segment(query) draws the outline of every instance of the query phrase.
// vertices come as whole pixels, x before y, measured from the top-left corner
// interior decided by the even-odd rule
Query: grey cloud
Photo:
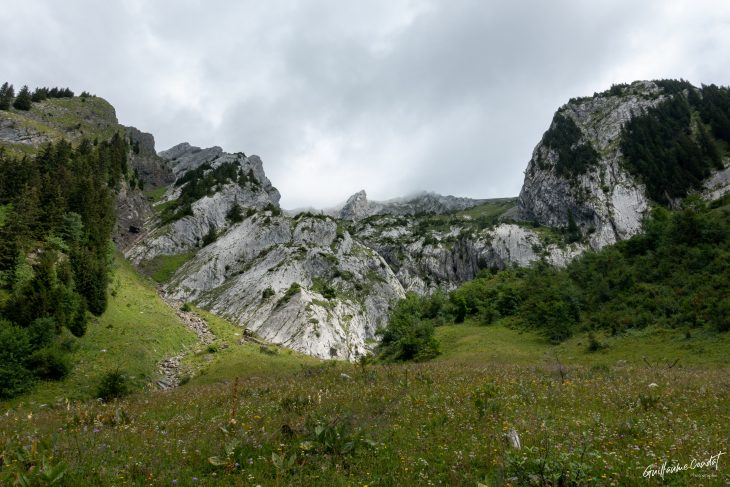
[[[364,187],[372,198],[388,198],[424,189],[464,196],[481,197],[517,195],[524,167],[555,109],[570,98],[605,89],[612,83],[659,77],[685,77],[696,83],[730,83],[729,44],[730,9],[709,1],[531,1],[519,2],[380,0],[370,2],[273,0],[268,2],[133,0],[110,2],[34,0],[2,10],[0,22],[10,27],[0,31],[0,40],[11,54],[0,59],[0,71],[14,84],[49,85],[62,84],[94,92],[112,101],[122,122],[155,133],[160,149],[185,140],[197,145],[222,145],[226,150],[260,154],[272,181],[281,189],[283,206],[329,206]]]

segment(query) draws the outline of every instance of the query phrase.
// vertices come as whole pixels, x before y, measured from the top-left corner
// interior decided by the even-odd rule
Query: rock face
[[[264,339],[317,357],[353,360],[367,352],[367,342],[374,340],[376,329],[386,325],[389,306],[404,295],[404,291],[388,266],[378,254],[352,239],[348,233],[337,233],[337,223],[331,218],[302,217],[297,220],[263,211],[253,215],[230,229],[214,243],[201,249],[193,260],[184,265],[165,289],[175,299],[190,300],[249,329]]]
[[[502,269],[513,264],[525,266],[535,261],[544,260],[553,265],[563,267],[586,249],[584,244],[562,244],[559,239],[552,243],[546,243],[544,238],[535,231],[516,224],[504,223],[480,229],[467,219],[453,221],[443,228],[425,229],[418,219],[388,216],[370,218],[352,228],[354,237],[376,251],[385,259],[406,291],[411,291],[421,294],[429,294],[438,289],[450,290],[475,277],[482,269],[493,268]]]
[[[181,143],[165,151],[160,152],[159,156],[171,163],[175,179],[179,177],[186,172],[195,169],[204,164],[215,160],[223,154],[222,148],[216,146],[211,148],[203,149],[192,146],[187,143]]]
[[[145,188],[157,188],[171,184],[175,178],[173,173],[167,162],[156,154],[155,147],[155,141],[153,135],[148,133],[142,132],[134,127],[126,127],[126,133],[132,147],[132,151],[130,155],[130,165],[137,173]]]
[[[12,144],[18,144],[34,146],[39,146],[52,140],[51,136],[40,132],[29,126],[25,126],[12,119],[0,119],[0,140]]]
[[[576,144],[589,144],[598,156],[598,162],[587,169],[584,173],[573,176],[561,175],[557,168],[559,161],[559,153],[546,143],[545,137],[536,147],[526,169],[524,184],[519,197],[519,217],[553,227],[567,227],[571,215],[584,234],[588,234],[591,247],[597,249],[627,238],[639,232],[648,206],[645,188],[630,175],[621,165],[620,134],[623,127],[632,117],[642,114],[649,108],[657,105],[665,99],[663,92],[654,82],[635,82],[620,94],[600,96],[572,101],[559,109],[550,129],[555,129],[559,116],[566,117],[573,121],[580,131],[580,141]]]
[[[280,214],[278,192],[264,174],[262,163],[258,157],[224,153],[216,148],[203,150],[183,144],[161,154],[174,164],[174,171],[181,176],[206,164],[203,175],[227,164],[248,177],[235,181],[227,179],[191,205],[191,214],[166,225],[159,226],[126,253],[137,264],[162,256],[193,252],[195,256],[178,271],[164,289],[171,298],[195,303],[240,324],[264,339],[318,357],[354,360],[366,352],[378,327],[385,326],[390,305],[405,294],[402,287],[384,260],[374,251],[355,241],[334,219],[324,216],[300,216],[294,219]],[[227,216],[236,203],[242,209],[242,221],[235,223]],[[163,201],[173,201],[179,197],[186,183],[177,188],[171,188]],[[215,241],[203,247],[204,237],[215,228],[219,236]]]
[[[132,190],[126,182],[121,185],[120,189],[116,195],[116,206],[115,211],[116,217],[115,226],[113,231],[112,238],[118,249],[123,252],[130,248],[134,243],[142,237],[142,233],[146,222],[152,215],[152,208],[149,202],[140,191]]]
[[[364,189],[349,197],[345,203],[340,207],[324,210],[323,213],[341,219],[354,221],[375,215],[413,215],[425,213],[432,214],[442,214],[462,210],[480,205],[487,200],[445,196],[429,192],[422,192],[406,197],[380,202],[368,200]]]
[[[224,153],[216,148],[201,150],[186,144],[181,144],[168,151],[163,152],[164,157],[172,157],[169,161],[174,164],[173,171],[181,175],[190,170],[198,168],[207,163],[212,170],[223,165],[234,165],[244,173],[252,176],[243,184],[230,181],[226,184],[218,185],[210,196],[204,196],[192,204],[191,214],[166,225],[155,227],[142,243],[131,250],[128,256],[137,263],[162,255],[174,255],[196,249],[211,229],[222,230],[228,226],[227,215],[236,203],[244,210],[258,210],[268,207],[278,208],[280,194],[265,175],[261,160],[256,156],[247,157],[242,154],[230,154]],[[172,186],[162,200],[162,204],[179,198],[181,188]],[[190,168],[186,171],[180,170],[180,165]]]

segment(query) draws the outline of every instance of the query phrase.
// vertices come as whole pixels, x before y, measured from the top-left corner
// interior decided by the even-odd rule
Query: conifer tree
[[[19,92],[13,104],[13,107],[19,110],[23,110],[27,111],[30,110],[32,103],[32,97],[29,89],[27,85],[24,85]]]
[[[6,81],[0,88],[0,110],[9,110],[14,98],[14,90],[13,86]]]

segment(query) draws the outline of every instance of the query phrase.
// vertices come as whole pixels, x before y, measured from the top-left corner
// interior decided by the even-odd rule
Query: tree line
[[[0,110],[9,110],[11,106],[18,110],[29,111],[33,102],[39,102],[51,98],[74,98],[74,92],[68,88],[63,88],[53,87],[55,88],[39,87],[31,92],[27,85],[22,86],[16,96],[14,86],[5,81],[0,87]],[[90,96],[87,92],[83,92],[82,97]]]
[[[12,157],[0,149],[0,287],[0,398],[10,397],[24,390],[37,379],[60,379],[70,370],[67,357],[72,335],[81,336],[85,333],[90,314],[100,316],[107,307],[107,286],[114,253],[111,235],[115,219],[114,192],[128,172],[127,161],[129,147],[125,138],[117,133],[111,140],[99,142],[85,139],[75,148],[64,140],[44,146],[34,157]]]

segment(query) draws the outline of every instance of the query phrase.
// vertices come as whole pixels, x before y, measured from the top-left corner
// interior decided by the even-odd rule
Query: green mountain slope
[[[118,123],[114,107],[102,98],[94,96],[50,99],[33,103],[29,112],[12,109],[5,111],[0,110],[0,147],[4,147],[9,153],[17,155],[34,154],[40,145],[50,142],[56,142],[62,139],[72,142],[77,142],[83,138],[103,140],[108,140],[116,133],[123,133],[125,128]]]

